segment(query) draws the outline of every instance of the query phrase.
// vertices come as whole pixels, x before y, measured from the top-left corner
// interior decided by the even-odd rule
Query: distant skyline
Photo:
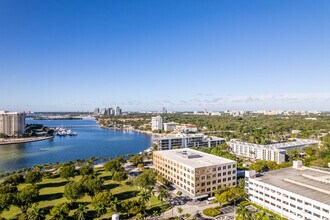
[[[125,111],[160,111],[164,106],[170,111],[199,110],[223,110],[227,109],[240,110],[278,109],[285,110],[330,110],[330,1],[326,0],[315,1],[311,0],[198,0],[160,1],[144,0],[97,1],[69,0],[46,1],[42,0],[21,1],[15,0],[1,0],[0,5],[0,110],[63,111],[92,110],[96,107],[120,106]]]

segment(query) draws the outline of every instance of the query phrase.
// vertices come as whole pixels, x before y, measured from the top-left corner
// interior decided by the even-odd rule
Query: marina
[[[42,164],[58,162],[74,161],[78,159],[86,159],[92,157],[113,157],[128,154],[136,154],[144,151],[152,145],[151,136],[146,134],[132,131],[123,131],[99,128],[95,120],[91,119],[77,120],[40,120],[42,121],[28,119],[26,123],[33,124],[42,124],[45,126],[54,128],[61,127],[76,133],[76,136],[72,136],[68,135],[60,136],[55,135],[54,138],[35,142],[23,143],[0,145],[0,173],[17,170],[38,164]]]

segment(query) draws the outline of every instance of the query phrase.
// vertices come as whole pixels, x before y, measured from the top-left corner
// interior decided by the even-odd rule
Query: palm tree
[[[169,197],[169,194],[167,189],[163,187],[161,187],[159,191],[159,193],[157,197],[162,203],[163,205],[163,201]]]
[[[102,219],[102,215],[106,213],[107,211],[106,205],[102,202],[101,201],[97,203],[95,209],[100,219]]]
[[[113,197],[111,203],[111,210],[117,212],[118,210],[118,203],[119,205],[118,198],[117,197]]]
[[[177,207],[177,210],[180,215],[182,214],[183,210],[181,207]]]
[[[31,220],[39,220],[44,219],[45,216],[43,210],[39,208],[37,203],[36,203],[31,207],[31,211],[28,214],[28,219]]]
[[[238,215],[241,219],[242,220],[247,220],[251,219],[251,216],[249,211],[245,206],[240,204],[237,208],[236,211]]]
[[[152,199],[151,198],[152,195],[150,190],[144,190],[140,192],[139,197],[140,195],[140,200],[145,204]]]
[[[79,204],[78,208],[75,212],[74,215],[77,220],[85,220],[85,215],[87,212],[87,206],[85,205]]]
[[[258,212],[255,217],[256,220],[269,220],[270,219],[264,210],[262,210]]]

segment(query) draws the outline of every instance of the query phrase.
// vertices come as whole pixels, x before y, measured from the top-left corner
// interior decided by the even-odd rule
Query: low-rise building
[[[167,123],[163,123],[164,129],[164,131],[174,131],[176,127],[177,123],[171,122]]]
[[[230,150],[234,153],[239,156],[246,157],[251,159],[260,160],[264,160],[273,161],[279,164],[280,163],[285,162],[285,155],[287,150],[292,149],[301,149],[311,145],[315,146],[319,144],[319,141],[311,140],[297,139],[297,140],[290,142],[270,144],[269,145],[253,144],[245,142],[242,142],[234,140],[229,141],[228,144],[230,146]]]
[[[25,114],[23,113],[14,112],[4,111],[0,111],[0,133],[3,134],[10,136],[18,135],[22,135],[25,134]]]
[[[191,133],[197,132],[198,131],[198,127],[196,125],[190,124],[181,124],[183,125],[176,126],[176,130],[180,132]]]
[[[245,177],[246,181],[245,186],[250,201],[274,212],[285,218],[292,219],[317,220],[330,220],[330,172],[311,168],[303,167],[301,161],[294,161],[293,167],[278,170],[265,173],[262,175],[256,176],[255,171],[246,171]]]
[[[157,139],[156,143],[158,146],[158,150],[168,150],[174,148],[181,148],[202,147],[212,147],[220,145],[225,142],[225,138],[213,137],[209,137],[203,134],[185,134],[179,133],[181,134],[170,135],[166,135],[162,136]]]
[[[172,149],[174,150],[160,151],[153,151],[153,165],[157,173],[183,190],[192,198],[196,199],[204,197],[213,196],[214,192],[221,186],[236,186],[236,161],[231,160],[198,151],[191,149]]]

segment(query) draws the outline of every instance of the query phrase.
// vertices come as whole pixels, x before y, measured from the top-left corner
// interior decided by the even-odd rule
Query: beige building
[[[184,190],[189,196],[195,199],[212,196],[217,189],[222,185],[231,186],[236,186],[236,161],[223,158],[191,149],[172,149],[174,150],[158,151],[154,151],[153,156],[153,162],[154,168],[157,172],[159,174],[174,184],[180,189]]]
[[[4,111],[0,111],[0,133],[10,136],[17,135],[23,135],[25,132],[25,114],[21,113]]]

